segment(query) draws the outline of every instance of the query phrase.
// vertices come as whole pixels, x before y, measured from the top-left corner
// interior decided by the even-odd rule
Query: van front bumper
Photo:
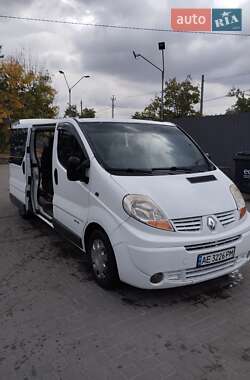
[[[196,235],[184,236],[180,233],[173,233],[163,238],[154,234],[150,234],[144,235],[145,239],[141,236],[134,234],[128,223],[121,225],[119,229],[119,235],[125,237],[124,241],[118,243],[113,246],[115,252],[120,278],[123,281],[137,287],[147,289],[155,289],[175,287],[193,284],[216,278],[230,273],[240,268],[250,260],[250,217],[248,213],[243,221],[237,223],[234,228],[228,228],[218,234],[214,234],[203,236]],[[209,265],[202,267],[197,267],[197,255],[227,250],[232,247],[235,247],[235,258],[231,260]],[[155,273],[162,273],[164,278],[158,283],[152,283],[150,280]],[[215,242],[217,245],[210,245]]]

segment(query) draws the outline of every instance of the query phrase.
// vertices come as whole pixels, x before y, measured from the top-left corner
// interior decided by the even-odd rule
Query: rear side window
[[[57,147],[58,159],[62,166],[63,166],[66,170],[69,157],[73,156],[78,157],[82,161],[87,158],[85,156],[82,148],[74,135],[73,136],[70,132],[63,129],[58,130],[58,145]]]
[[[27,128],[23,128],[21,129],[12,129],[11,131],[10,144],[10,158],[9,162],[17,165],[21,165],[25,154],[25,150],[27,138],[28,129]]]

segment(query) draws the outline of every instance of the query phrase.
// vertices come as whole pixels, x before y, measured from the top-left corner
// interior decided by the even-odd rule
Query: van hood
[[[149,196],[165,213],[168,218],[173,219],[209,215],[222,212],[236,210],[236,205],[229,189],[231,182],[219,169],[213,171],[191,174],[164,175],[148,176],[122,176],[112,175],[113,180],[120,185],[126,194],[140,194]],[[217,180],[202,182],[202,177],[214,176]],[[189,178],[196,178],[195,183],[190,182]]]

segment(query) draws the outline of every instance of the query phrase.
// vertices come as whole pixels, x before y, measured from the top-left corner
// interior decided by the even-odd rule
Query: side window
[[[49,161],[49,159],[52,163],[53,140],[54,142],[54,130],[37,130],[35,136],[35,151],[36,157],[40,168],[42,166],[42,162],[45,157],[46,161]]]
[[[11,131],[10,144],[10,158],[9,162],[17,165],[21,165],[25,154],[25,150],[27,138],[28,129],[27,128],[23,128],[21,129],[12,129]]]
[[[69,157],[74,156],[78,157],[82,161],[87,158],[85,156],[82,148],[74,135],[73,135],[68,131],[63,129],[59,129],[58,132],[58,142],[57,149],[58,159],[61,164],[65,169],[67,168],[67,164]]]

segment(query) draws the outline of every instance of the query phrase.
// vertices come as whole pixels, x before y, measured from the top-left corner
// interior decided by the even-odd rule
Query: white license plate
[[[207,254],[202,254],[198,255],[197,260],[197,267],[200,267],[215,264],[221,262],[227,261],[233,259],[235,256],[235,247],[232,247],[225,250],[223,250]]]

